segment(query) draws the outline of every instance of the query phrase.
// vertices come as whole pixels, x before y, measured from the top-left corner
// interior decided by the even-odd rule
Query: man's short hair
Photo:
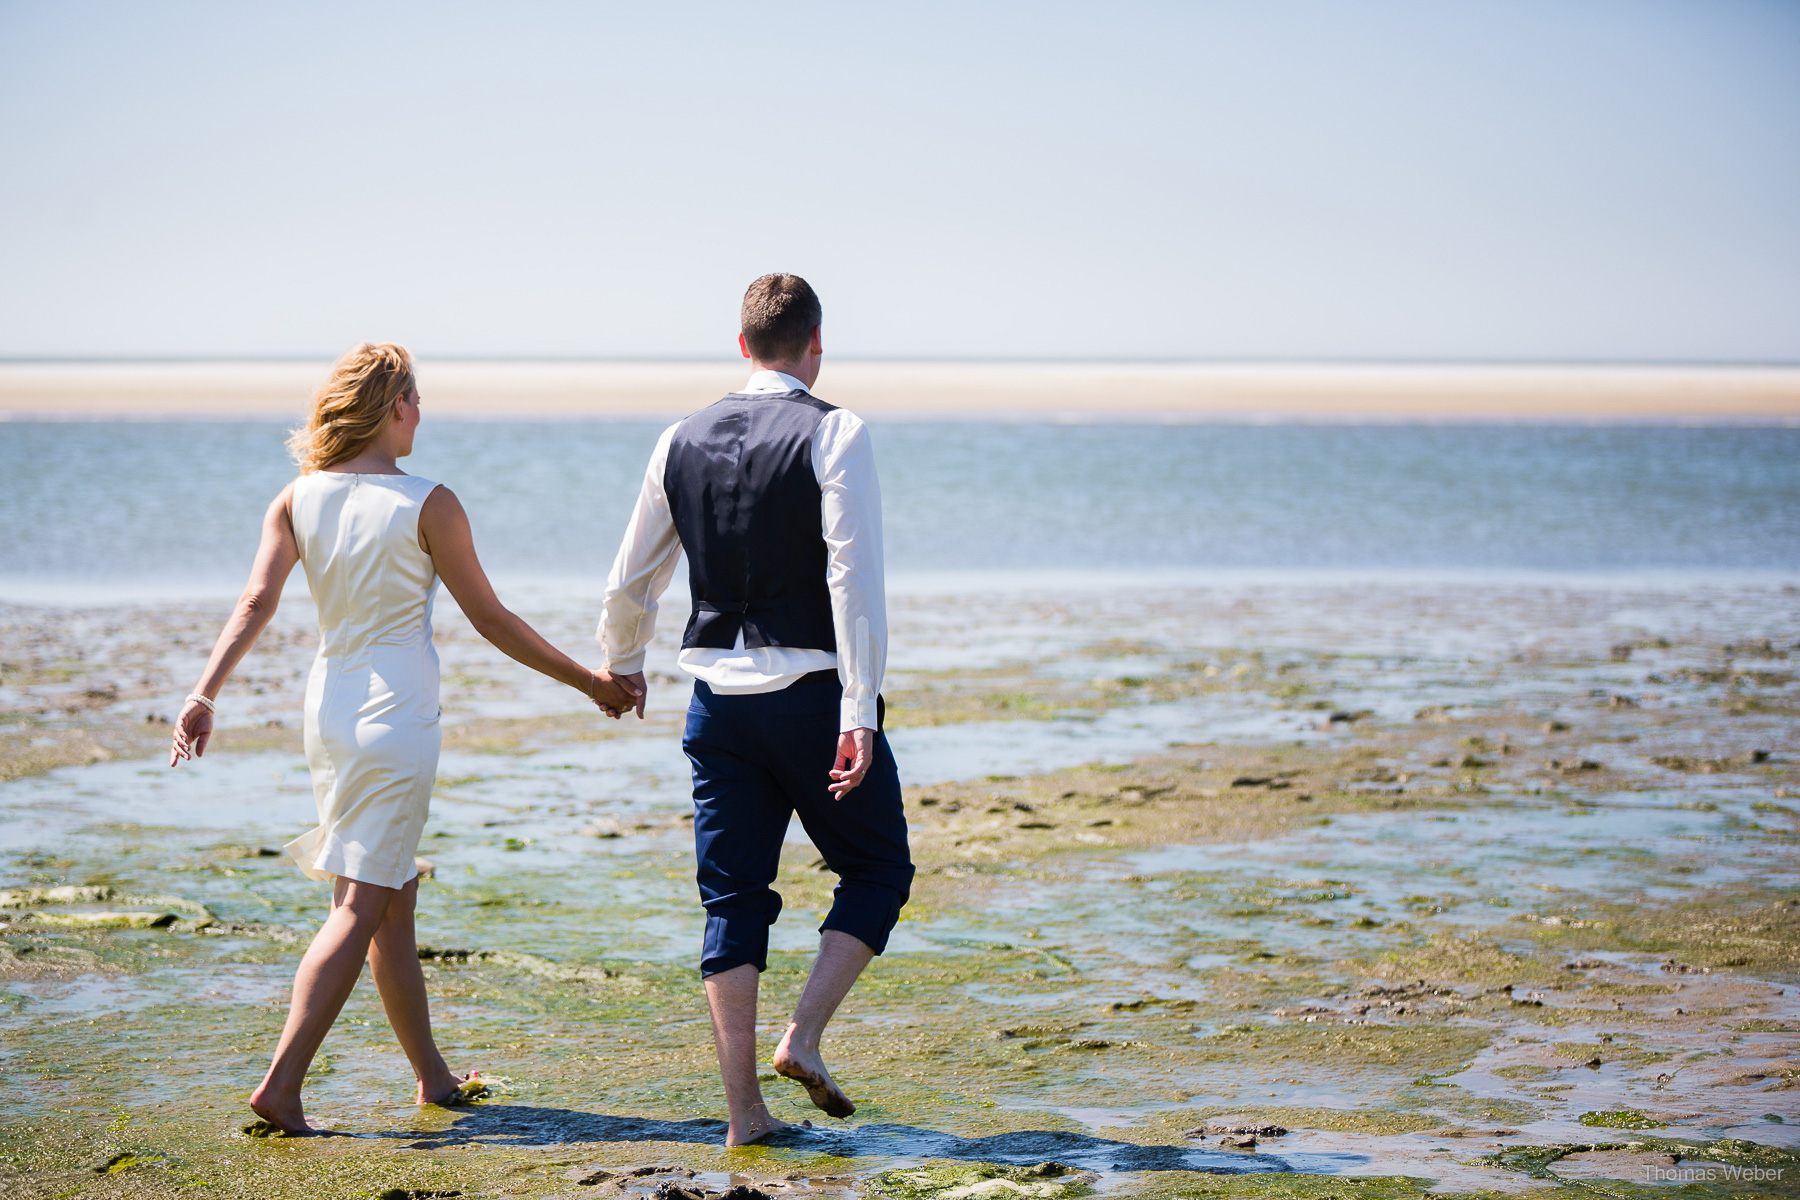
[[[751,356],[759,361],[778,362],[798,360],[808,351],[813,332],[823,322],[821,305],[811,286],[802,277],[785,273],[772,273],[756,279],[746,291],[741,308],[741,329]]]

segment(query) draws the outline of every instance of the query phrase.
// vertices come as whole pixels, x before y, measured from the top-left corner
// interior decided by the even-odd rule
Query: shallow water
[[[740,1160],[719,1150],[717,1083],[692,971],[699,931],[678,720],[686,698],[661,641],[650,723],[533,726],[574,706],[445,621],[446,734],[525,717],[526,730],[497,750],[447,750],[423,848],[437,875],[421,888],[420,939],[431,947],[537,955],[536,964],[431,964],[434,1013],[452,1060],[512,1080],[499,1099],[466,1113],[422,1114],[403,1102],[406,1067],[367,988],[356,994],[307,1089],[313,1113],[373,1148],[416,1147],[428,1167],[462,1152],[683,1162],[708,1171],[873,1173],[917,1163],[1066,1163],[1099,1171],[1102,1189],[1131,1192],[1196,1171],[1404,1174],[1492,1188],[1514,1178],[1409,1129],[1462,1122],[1522,1129],[1519,1140],[1594,1140],[1578,1115],[1623,1104],[1667,1117],[1666,1135],[1785,1140],[1788,1128],[1755,1122],[1783,1099],[1720,1084],[1708,1065],[1781,1055],[1794,1033],[1733,1031],[1730,1021],[1800,1022],[1796,999],[1751,973],[1671,977],[1651,949],[1555,950],[1559,920],[1712,896],[1786,895],[1798,862],[1784,802],[1753,772],[1687,775],[1649,762],[1667,750],[1717,756],[1793,746],[1793,592],[1787,583],[1236,582],[1206,587],[918,589],[895,597],[895,690],[921,721],[891,732],[912,795],[1006,796],[1057,766],[1121,763],[1179,746],[1192,766],[1227,756],[1338,755],[1379,769],[1341,789],[1401,808],[1316,813],[1289,791],[1267,836],[1106,845],[1109,828],[1041,854],[1016,841],[971,858],[935,849],[890,948],[833,1029],[832,1051],[864,1110],[808,1143]],[[296,752],[231,748],[267,720],[291,718],[312,640],[298,604],[234,690],[218,752],[176,771],[134,756],[0,782],[0,886],[105,883],[124,893],[196,899],[237,931],[8,932],[6,944],[86,953],[57,969],[13,969],[0,986],[0,1063],[32,1084],[0,1097],[8,1123],[60,1121],[58,1138],[101,1138],[113,1105],[142,1137],[212,1163],[324,1162],[302,1146],[240,1152],[224,1137],[277,1031],[297,949],[269,931],[308,932],[324,914],[324,888],[260,851],[311,824],[311,785]],[[214,615],[195,610],[12,610],[44,643],[42,676],[0,682],[21,729],[134,720],[163,701],[138,679],[191,670]],[[1355,1013],[1358,995],[1447,942],[1490,951],[1513,976],[1457,983],[1456,1011]],[[784,913],[766,986],[772,1026],[797,992],[831,880],[796,829],[783,862]],[[1244,1154],[1181,1137],[1194,1122],[1233,1111],[1263,1112],[1296,1130]],[[527,610],[558,638],[586,635],[590,595],[541,586]],[[1627,1049],[1595,1070],[1558,1063],[1539,1077],[1499,1074],[1606,1035]],[[930,697],[932,688],[1047,698],[1030,720]],[[1530,773],[1539,756],[1574,754],[1604,761],[1607,786]],[[1767,678],[1720,676],[1721,643],[1775,641],[1738,664]],[[1663,1086],[1648,1062],[1678,1036],[1695,1059]],[[1533,729],[1552,716],[1576,725],[1566,748],[1538,749]],[[191,1125],[154,1116],[170,1086],[193,1098]],[[1693,1031],[1669,1014],[1680,1005],[1735,1015]],[[118,700],[82,709],[83,688],[118,679]],[[1559,964],[1579,952],[1609,965],[1564,978]],[[1432,766],[1469,752],[1495,760],[1492,770]],[[603,983],[553,974],[577,964],[605,968]],[[781,1116],[804,1115],[792,1093],[771,1091]],[[145,1059],[159,1063],[154,1083],[121,1075]],[[1098,772],[1088,791],[1135,775]],[[308,1177],[293,1169],[256,1195]]]

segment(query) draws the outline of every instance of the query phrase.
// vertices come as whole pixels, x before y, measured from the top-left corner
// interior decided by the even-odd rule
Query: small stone
[[[114,894],[112,888],[107,886],[88,887],[67,885],[50,888],[42,894],[44,901],[55,903],[89,903],[110,900]]]
[[[708,1200],[717,1194],[698,1186],[680,1184],[669,1180],[659,1185],[652,1194],[653,1200]],[[743,1188],[747,1192],[752,1192],[761,1200],[768,1200],[767,1194],[757,1189]]]
[[[615,1177],[615,1172],[600,1167],[582,1167],[578,1166],[570,1169],[563,1174],[562,1178],[582,1186],[592,1186],[597,1185]]]
[[[114,912],[65,913],[43,913],[37,918],[41,923],[79,929],[164,928],[174,924],[179,919],[175,913],[139,912]]]

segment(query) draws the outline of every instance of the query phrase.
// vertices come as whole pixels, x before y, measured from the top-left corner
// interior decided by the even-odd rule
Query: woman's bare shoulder
[[[301,475],[290,481],[277,495],[271,502],[270,511],[278,510],[285,511],[290,511],[295,492],[309,476]]]
[[[462,512],[462,507],[459,499],[449,486],[441,483],[433,483],[422,502],[422,515],[429,516],[445,515]]]

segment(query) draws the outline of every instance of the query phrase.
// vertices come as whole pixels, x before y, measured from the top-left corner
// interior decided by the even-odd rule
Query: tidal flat
[[[610,723],[481,644],[453,610],[441,612],[446,748],[425,841],[419,929],[441,1042],[454,1067],[480,1069],[493,1095],[464,1109],[419,1108],[371,985],[359,987],[308,1079],[308,1115],[338,1137],[245,1137],[246,1099],[278,1034],[294,965],[328,898],[272,850],[311,824],[312,794],[298,746],[299,693],[315,639],[305,603],[291,603],[221,700],[226,723],[205,761],[170,772],[157,750],[224,612],[221,605],[0,607],[0,1195],[30,1196],[699,1196],[743,1185],[768,1195],[874,1195],[906,1200],[1076,1196],[1792,1195],[1800,1175],[1800,587],[1692,579],[1656,582],[1368,580],[901,592],[894,597],[889,714],[920,874],[900,927],[828,1034],[825,1052],[859,1112],[841,1123],[817,1115],[787,1080],[764,1080],[776,1115],[817,1126],[762,1147],[726,1151],[708,1021],[693,964],[699,931],[680,720],[686,700],[666,634],[653,652],[650,719]],[[833,879],[797,825],[790,832],[762,1024],[771,1052],[800,986]],[[541,595],[521,608],[560,645],[591,645],[590,597]]]

